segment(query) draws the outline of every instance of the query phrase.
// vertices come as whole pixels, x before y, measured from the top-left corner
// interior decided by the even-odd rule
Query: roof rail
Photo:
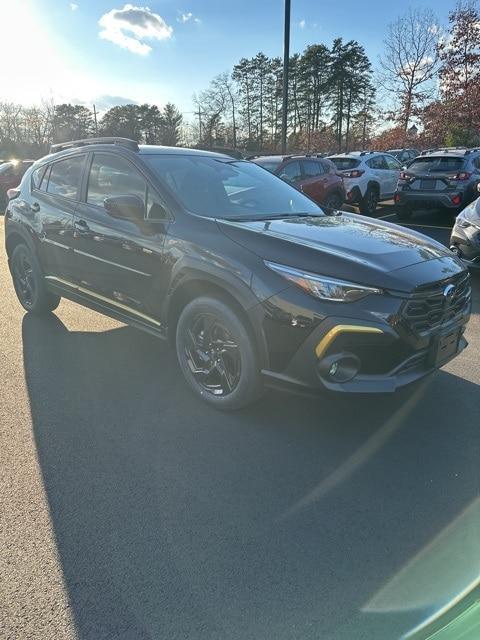
[[[365,150],[360,152],[360,156],[364,156],[365,155],[377,153],[376,151],[371,150],[369,151]]]
[[[480,148],[470,148],[465,151],[465,155],[472,153],[480,152]]]
[[[86,146],[94,144],[115,144],[123,146],[137,152],[139,148],[137,142],[131,139],[120,137],[100,137],[98,138],[90,138],[59,143],[53,144],[50,147],[50,153],[56,153],[65,149]]]

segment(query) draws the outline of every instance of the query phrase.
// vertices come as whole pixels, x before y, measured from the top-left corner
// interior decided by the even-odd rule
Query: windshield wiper
[[[267,221],[272,220],[293,218],[304,217],[323,217],[327,214],[321,212],[317,213],[298,213],[274,214],[262,215],[240,216],[234,216],[227,218],[220,218],[225,220],[240,221]]]

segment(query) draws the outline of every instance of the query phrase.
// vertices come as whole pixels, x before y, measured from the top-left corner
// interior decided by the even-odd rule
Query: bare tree
[[[439,31],[437,19],[430,10],[411,9],[407,14],[389,25],[386,38],[384,42],[385,51],[380,60],[381,68],[379,76],[381,86],[394,96],[397,118],[406,134],[412,117],[420,106],[433,96],[435,89],[435,77],[438,71],[439,63],[438,47]]]

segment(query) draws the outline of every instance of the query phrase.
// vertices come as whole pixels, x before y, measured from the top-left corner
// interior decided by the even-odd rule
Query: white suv
[[[361,212],[368,215],[373,215],[379,201],[393,199],[401,169],[401,164],[392,156],[386,153],[370,151],[362,151],[335,155],[328,157],[336,166],[339,173],[343,177],[346,194],[346,202],[350,204],[358,204]]]

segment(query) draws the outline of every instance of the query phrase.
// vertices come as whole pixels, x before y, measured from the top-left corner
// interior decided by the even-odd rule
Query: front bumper
[[[293,317],[292,326],[282,334],[283,344],[296,345],[293,353],[283,362],[262,371],[268,385],[292,391],[310,394],[325,390],[341,393],[391,393],[404,386],[421,379],[444,365],[458,355],[468,344],[463,334],[470,316],[471,302],[455,318],[433,329],[417,334],[404,327],[401,312],[406,303],[405,299],[385,296],[386,300],[381,301],[379,296],[378,304],[384,304],[383,309],[372,310],[357,308],[357,317],[325,316],[301,342],[295,335],[297,320]],[[455,343],[452,350],[445,350],[446,357],[439,359],[439,344],[446,340]],[[356,313],[353,304],[347,311]],[[336,362],[341,367],[335,370]],[[386,311],[390,305],[390,314]]]

